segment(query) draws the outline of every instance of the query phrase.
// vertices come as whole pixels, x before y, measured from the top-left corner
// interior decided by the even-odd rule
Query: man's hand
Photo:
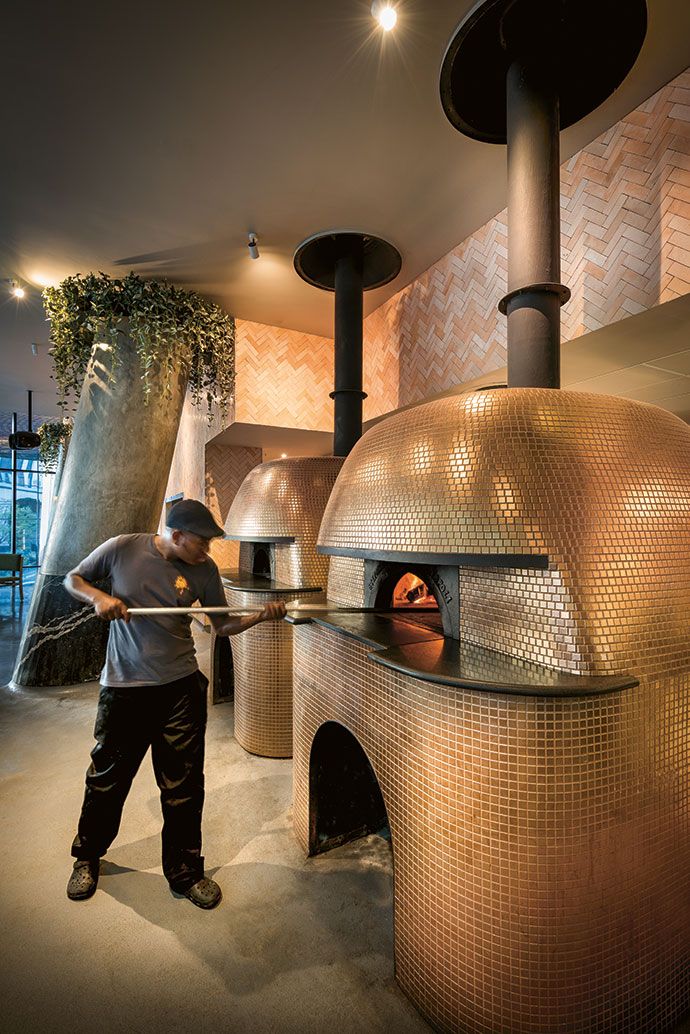
[[[275,602],[267,603],[262,610],[260,620],[265,621],[279,620],[285,617],[286,613],[286,607],[284,601],[277,601]]]
[[[63,584],[68,593],[76,599],[93,606],[95,613],[100,619],[109,621],[119,619],[129,622],[130,618],[126,604],[120,599],[102,591],[91,584],[73,570],[66,575]]]
[[[105,594],[101,594],[93,603],[94,609],[96,614],[100,619],[108,621],[119,619],[129,622],[130,616],[126,605],[123,601],[116,597]]]
[[[254,612],[242,617],[231,615],[224,619],[216,615],[211,615],[211,621],[216,635],[225,636],[232,636],[243,632],[262,622],[280,620],[286,616],[286,608],[283,600],[266,604],[262,610]]]

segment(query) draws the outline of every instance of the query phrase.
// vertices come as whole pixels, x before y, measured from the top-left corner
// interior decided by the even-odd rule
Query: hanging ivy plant
[[[234,390],[235,320],[215,304],[196,294],[159,281],[147,281],[132,273],[122,279],[114,279],[102,273],[67,277],[59,286],[46,288],[43,293],[44,306],[51,325],[52,355],[60,405],[64,409],[70,397],[78,399],[96,335],[105,335],[114,347],[123,336],[122,323],[126,321],[128,334],[134,342],[141,366],[145,402],[151,393],[151,374],[157,367],[161,368],[166,392],[170,394],[175,370],[180,363],[186,372],[194,404],[198,405],[205,395],[210,415],[214,401],[225,411]]]
[[[71,436],[72,430],[72,422],[64,421],[44,422],[37,430],[40,437],[39,456],[44,465],[50,467],[56,466],[59,458],[60,447],[67,444]]]

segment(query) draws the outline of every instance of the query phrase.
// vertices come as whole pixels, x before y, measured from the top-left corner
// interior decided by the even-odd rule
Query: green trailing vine
[[[50,467],[56,466],[59,458],[60,447],[68,444],[72,431],[72,423],[67,421],[55,421],[51,422],[45,422],[37,429],[40,437],[39,456],[44,465]]]
[[[214,402],[225,412],[233,393],[235,328],[234,319],[215,304],[194,293],[178,288],[167,282],[145,280],[133,273],[122,279],[114,279],[102,273],[70,276],[56,287],[48,287],[43,291],[44,307],[51,325],[52,355],[60,405],[64,410],[70,397],[78,399],[96,335],[103,335],[115,348],[124,335],[123,324],[135,345],[140,362],[145,401],[150,397],[152,371],[161,369],[166,393],[170,395],[174,375],[179,363],[187,374],[193,402],[197,406],[205,395],[210,416]]]

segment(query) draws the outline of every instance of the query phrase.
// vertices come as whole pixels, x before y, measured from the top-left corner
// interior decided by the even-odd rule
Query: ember
[[[429,592],[428,587],[419,577],[412,573],[407,573],[398,582],[393,592],[393,608],[416,607],[432,607],[438,610],[436,600],[433,594]]]

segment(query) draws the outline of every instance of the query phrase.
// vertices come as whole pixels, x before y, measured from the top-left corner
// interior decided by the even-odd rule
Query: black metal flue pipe
[[[347,231],[325,231],[309,237],[297,248],[294,258],[295,271],[311,286],[335,293],[334,332],[334,391],[329,394],[334,401],[334,456],[347,456],[362,435],[363,401],[367,396],[363,389],[363,292],[388,284],[399,274],[402,262],[400,254],[395,247],[383,239],[359,232]]]
[[[508,387],[560,387],[560,308],[571,294],[560,282],[560,183],[559,132],[588,115],[612,93],[632,68],[645,36],[647,23],[646,0],[527,0],[482,0],[471,9],[451,39],[442,64],[440,80],[441,103],[453,127],[474,139],[508,146],[508,291],[498,307],[508,317],[507,334]]]
[[[508,236],[508,292],[501,307],[507,315],[508,359],[508,387],[530,386],[556,388],[560,387],[560,310],[565,289],[560,283],[559,138],[559,100],[557,91],[549,79],[518,59],[510,65],[507,76]]]
[[[342,235],[335,263],[334,375],[334,390],[330,396],[334,401],[334,456],[347,456],[362,434],[362,405],[366,395],[362,388],[363,382],[363,241],[360,235]]]
[[[499,307],[508,317],[508,387],[560,387],[560,307],[570,294],[560,283],[560,162],[559,157],[560,107],[555,56],[561,31],[559,4],[549,0],[513,0],[506,5],[499,26],[501,43],[506,55],[506,127],[508,195],[508,292]]]

